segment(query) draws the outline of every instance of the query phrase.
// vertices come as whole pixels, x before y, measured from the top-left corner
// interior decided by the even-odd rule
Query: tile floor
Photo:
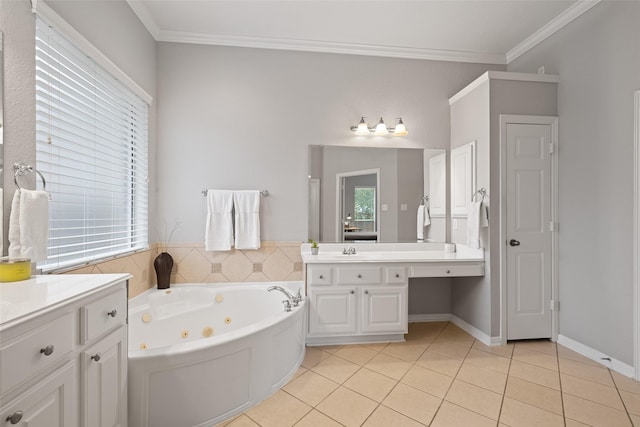
[[[410,324],[406,343],[308,347],[304,361],[293,379],[273,396],[242,414],[219,425],[233,427],[278,427],[371,426],[394,427],[430,426],[434,427],[531,426],[640,426],[640,383],[618,374],[560,345],[547,341],[525,341],[500,347],[487,347],[450,322]]]

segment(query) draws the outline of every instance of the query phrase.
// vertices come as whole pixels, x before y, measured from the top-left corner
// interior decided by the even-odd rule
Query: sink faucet
[[[345,255],[355,255],[356,253],[356,248],[354,247],[347,247],[349,248],[344,248],[342,253]]]
[[[290,311],[291,304],[293,304],[293,307],[297,307],[303,298],[301,294],[301,289],[299,288],[295,296],[281,286],[272,286],[266,289],[270,292],[276,290],[282,293],[287,297],[287,301],[282,301],[287,304],[285,304],[285,310]]]

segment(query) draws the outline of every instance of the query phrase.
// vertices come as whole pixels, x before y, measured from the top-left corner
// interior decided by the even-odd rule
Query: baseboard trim
[[[443,313],[439,314],[422,314],[408,315],[408,322],[411,323],[432,322],[447,321],[451,321],[451,314],[447,313]]]
[[[490,346],[499,346],[504,344],[501,336],[495,337],[491,337],[458,317],[450,313],[442,313],[440,314],[423,314],[409,315],[407,320],[411,323],[430,322],[449,321],[471,335],[476,339],[485,345]]]
[[[557,343],[586,357],[625,376],[632,378],[634,377],[634,368],[627,364],[611,357],[606,354],[599,351],[563,335],[558,335]],[[603,360],[603,358],[611,359],[609,360]]]
[[[471,335],[476,339],[482,343],[488,346],[492,346],[492,338],[488,335],[483,332],[465,321],[454,315],[451,315],[451,323],[452,323]]]

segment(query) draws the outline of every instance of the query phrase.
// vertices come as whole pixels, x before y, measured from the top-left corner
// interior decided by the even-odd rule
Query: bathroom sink
[[[380,258],[371,253],[363,254],[353,254],[331,253],[325,254],[319,254],[318,256],[322,259],[342,261],[349,261],[349,260],[353,261],[362,260],[374,260]]]

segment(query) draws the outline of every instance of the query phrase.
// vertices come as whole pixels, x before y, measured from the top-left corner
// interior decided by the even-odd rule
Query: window
[[[354,189],[354,221],[357,227],[361,229],[361,231],[376,231],[375,223],[376,209],[376,187],[360,187],[356,186]]]
[[[38,17],[36,28],[36,168],[46,176],[47,190],[51,194],[49,226],[48,259],[38,264],[38,268],[48,271],[146,248],[148,244],[147,205],[147,150],[148,104],[127,86],[113,76],[57,31]]]

